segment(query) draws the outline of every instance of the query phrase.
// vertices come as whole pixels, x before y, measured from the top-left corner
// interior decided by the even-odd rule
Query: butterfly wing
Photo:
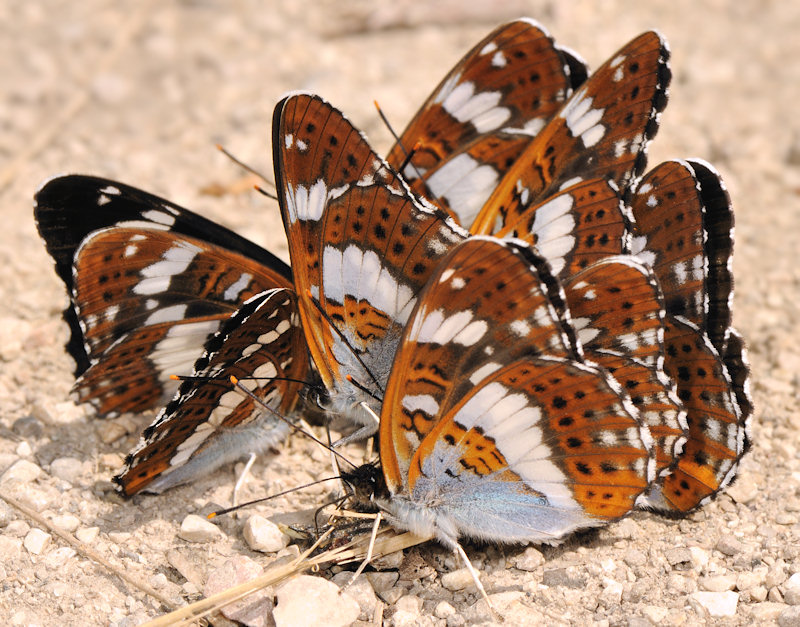
[[[693,323],[678,316],[666,318],[665,346],[666,350],[665,371],[676,382],[678,395],[688,413],[689,438],[675,468],[657,481],[647,495],[646,506],[663,513],[683,515],[705,503],[735,478],[741,458],[748,448],[749,396],[744,397],[745,404],[739,404],[740,396],[746,389],[742,381],[733,378],[729,367],[705,334]],[[740,349],[737,369],[733,369],[734,377],[746,376],[746,364],[741,361],[743,354]]]
[[[574,336],[570,337],[563,293],[542,259],[525,245],[488,238],[471,238],[454,249],[430,278],[405,333],[389,380],[381,418],[381,461],[391,498],[383,504],[401,524],[416,532],[430,534],[451,545],[462,535],[495,540],[554,542],[575,529],[597,525],[628,512],[652,476],[648,432],[636,419],[636,410],[614,380],[594,366],[580,363]]]
[[[519,19],[497,28],[469,51],[447,75],[419,110],[387,157],[388,163],[396,168],[403,166],[402,174],[414,192],[429,199],[455,216],[461,224],[469,224],[508,168],[536,134],[552,117],[566,98],[586,77],[585,65],[571,53],[558,47],[540,25],[528,19]]]
[[[359,404],[364,401],[377,412],[398,340],[414,302],[439,258],[466,235],[442,211],[418,201],[371,150],[365,140],[337,110],[318,98],[300,95],[289,97],[279,109],[276,163],[281,163],[281,189],[285,189],[284,210],[301,312],[314,362],[328,391],[330,410],[374,426],[374,419],[360,413]],[[342,154],[331,152],[330,145],[342,148]],[[316,187],[320,192],[305,192]]]
[[[524,212],[529,204],[546,198],[563,187],[585,179],[604,178],[614,181],[624,199],[629,186],[645,167],[647,143],[657,132],[660,114],[666,104],[670,72],[667,64],[669,55],[665,42],[656,32],[647,32],[629,42],[588,78],[586,82],[569,98],[548,125],[538,133],[502,179],[470,228],[472,233],[489,233],[494,231],[498,222],[503,223]]]
[[[285,289],[274,289],[261,293],[246,301],[242,306],[205,345],[203,355],[195,364],[192,376],[183,382],[174,398],[159,414],[153,424],[146,429],[137,448],[127,456],[125,469],[114,479],[125,497],[141,491],[156,493],[189,481],[249,452],[261,452],[281,443],[290,428],[270,412],[261,402],[286,417],[293,410],[301,385],[308,372],[308,358],[293,291]],[[231,385],[230,376],[236,376],[255,398],[245,395]]]
[[[685,317],[707,333],[712,342],[720,351],[724,350],[726,334],[730,327],[733,284],[730,268],[733,244],[733,213],[730,200],[720,177],[708,164],[697,160],[683,161],[675,160],[659,164],[644,176],[632,196],[630,204],[635,223],[632,252],[644,254],[657,273],[667,300],[667,312]]]
[[[630,219],[613,182],[602,179],[590,179],[568,187],[537,203],[530,206],[522,213],[507,222],[495,235],[502,238],[514,237],[532,244],[548,261],[555,275],[561,279],[568,277],[595,262],[608,256],[621,254],[629,249]]]
[[[675,385],[664,370],[664,324],[665,314],[662,295],[653,272],[637,259],[629,256],[614,256],[597,262],[566,280],[564,286],[573,322],[587,358],[601,366],[611,374],[628,394],[655,441],[657,472],[670,467],[682,449],[687,435],[686,413],[676,394]]]
[[[648,496],[648,505],[661,512],[683,514],[697,507],[730,483],[737,471],[739,461],[749,444],[749,422],[753,409],[749,391],[749,372],[744,344],[739,334],[730,326],[733,283],[730,268],[733,243],[733,214],[728,195],[718,174],[705,162],[692,160],[664,162],[644,176],[631,197],[631,208],[635,221],[632,250],[651,264],[664,292],[667,315],[665,370],[674,380],[688,413],[689,439],[674,471],[655,487]]]
[[[287,265],[256,245],[230,231],[168,201],[114,181],[86,176],[68,176],[50,180],[36,195],[35,216],[39,230],[72,299],[64,314],[72,334],[67,347],[76,364],[78,398],[93,403],[100,415],[144,411],[171,397],[176,388],[167,375],[189,373],[205,342],[246,298],[267,288],[291,286],[291,273]],[[140,368],[131,368],[132,359],[139,362]]]

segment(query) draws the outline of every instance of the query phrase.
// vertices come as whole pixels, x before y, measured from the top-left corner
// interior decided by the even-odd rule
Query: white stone
[[[745,504],[751,501],[757,497],[760,491],[760,485],[746,476],[740,476],[734,484],[726,489],[725,493],[738,503]]]
[[[24,440],[18,444],[15,451],[18,456],[23,457],[27,457],[32,454],[32,450],[28,442]]]
[[[204,518],[193,514],[188,514],[183,520],[178,534],[180,538],[192,542],[208,542],[219,538],[222,534],[221,530],[215,525]]]
[[[276,627],[304,627],[308,625],[324,625],[328,627],[345,627],[358,619],[361,610],[357,602],[346,593],[340,594],[340,590],[335,584],[320,577],[301,575],[280,586],[276,591],[277,603],[273,613]]]
[[[441,619],[446,619],[450,616],[456,614],[456,610],[451,604],[446,601],[442,601],[437,604],[434,610],[434,616]]]
[[[247,519],[243,527],[243,535],[249,547],[253,550],[268,553],[278,552],[289,544],[289,538],[280,529],[276,524],[257,514],[254,514]]]
[[[403,595],[395,604],[396,610],[405,612],[413,616],[419,616],[422,610],[423,603],[422,599],[414,595]]]
[[[24,459],[20,459],[8,468],[0,477],[0,483],[4,483],[11,480],[16,480],[21,482],[28,483],[35,481],[40,475],[42,471],[40,467],[34,463]]]
[[[514,562],[514,565],[517,569],[530,572],[530,571],[534,571],[544,564],[545,559],[542,553],[534,547],[528,547],[522,554],[518,556]]]
[[[707,611],[710,616],[714,618],[729,617],[735,616],[737,608],[739,597],[738,593],[729,590],[722,592],[715,592],[703,591],[692,593],[691,600]]]
[[[451,591],[462,590],[472,585],[474,586],[474,580],[472,575],[466,567],[442,575],[441,582],[443,587]]]
[[[736,585],[736,577],[733,575],[720,575],[722,576],[706,577],[701,578],[699,582],[699,586],[702,590],[714,592],[722,592],[728,590],[732,590]]]
[[[68,513],[54,516],[52,520],[53,524],[59,528],[70,533],[74,533],[80,525],[80,520],[74,515]]]
[[[377,597],[373,588],[368,579],[362,573],[351,583],[353,573],[346,571],[335,574],[332,581],[357,602],[361,611],[359,619],[367,622],[372,621],[378,601]]]
[[[611,607],[619,605],[621,601],[623,592],[623,586],[621,583],[609,578],[604,578],[603,585],[603,589],[600,595],[600,600],[604,602],[607,607]]]
[[[650,621],[654,625],[660,625],[667,615],[669,611],[665,608],[656,606],[646,606],[642,608],[642,615]]]
[[[751,572],[743,572],[738,575],[736,579],[736,588],[741,591],[749,590],[764,583],[766,572],[755,570]]]
[[[37,528],[32,528],[24,538],[23,545],[28,552],[34,554],[39,555],[47,546],[51,539],[51,535]]]
[[[693,546],[688,548],[691,555],[691,562],[695,571],[700,572],[708,565],[710,559],[710,555],[708,551],[700,547]]]
[[[793,589],[800,589],[800,572],[798,572],[789,577],[784,583],[786,590]]]
[[[96,539],[98,535],[99,531],[99,527],[93,526],[95,527],[90,527],[82,528],[78,529],[75,533],[77,539],[84,543],[89,544],[93,543]]]

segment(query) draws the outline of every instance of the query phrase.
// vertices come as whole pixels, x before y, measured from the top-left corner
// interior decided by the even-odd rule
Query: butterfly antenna
[[[253,187],[256,191],[264,196],[273,200],[278,201],[278,195],[268,191],[257,185]]]
[[[179,381],[194,381],[217,382],[224,385],[228,385],[229,381],[218,376],[206,375],[179,375],[173,374],[169,376],[170,380]],[[299,379],[288,377],[238,377],[239,381],[247,380],[262,381],[283,381],[301,384],[310,388],[317,388],[318,386],[310,382],[303,379]]]
[[[310,439],[320,446],[330,451],[340,459],[355,468],[356,465],[330,446],[321,441],[312,434],[307,432],[299,427],[268,405],[245,386],[243,385],[237,377],[231,375],[230,380],[233,385],[260,406],[285,423],[296,432]]]
[[[265,175],[251,166],[250,166],[237,158],[220,144],[216,144],[216,148],[232,161],[232,162],[248,172],[256,176],[265,182],[269,186],[275,189],[275,184]]]
[[[341,479],[336,476],[322,479],[288,489],[281,492],[220,510],[214,511],[207,515],[207,519],[212,519],[218,516],[222,516],[251,505],[257,504],[305,489],[329,481]]]
[[[390,133],[398,146],[404,155],[404,159],[397,171],[400,175],[410,163],[413,157],[420,147],[422,142],[418,141],[412,148],[411,151],[408,151],[397,134],[377,101],[373,101],[379,116]],[[411,166],[414,170],[417,178],[424,181],[422,175],[412,163]],[[428,191],[426,186],[426,191]]]
[[[329,325],[339,336],[342,341],[346,344],[353,355],[372,380],[378,390],[384,392],[383,387],[376,377],[366,365],[341,331],[333,322],[329,315],[322,308],[317,299],[313,297],[310,290],[306,290],[306,295],[316,308],[319,313]],[[379,401],[383,400],[377,397],[371,392],[362,386],[357,384],[358,387]]]

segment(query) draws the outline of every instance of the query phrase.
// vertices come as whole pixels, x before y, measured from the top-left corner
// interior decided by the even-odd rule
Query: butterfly
[[[722,179],[710,165],[700,160],[664,162],[644,176],[634,191],[630,205],[635,222],[632,252],[645,259],[653,269],[663,290],[665,303],[665,370],[677,384],[677,392],[688,413],[689,438],[675,468],[657,482],[646,498],[649,507],[665,513],[687,513],[706,502],[734,479],[742,456],[749,447],[749,422],[753,409],[749,391],[749,371],[743,339],[731,325],[733,285],[730,263],[733,245],[733,212]]]
[[[138,447],[127,456],[125,469],[114,478],[122,493],[129,496],[143,490],[154,494],[192,480],[242,456],[244,452],[261,453],[281,443],[289,432],[288,418],[298,401],[298,393],[308,369],[307,351],[299,320],[294,291],[284,288],[267,290],[246,301],[205,345],[203,356],[195,362],[192,375],[182,383],[176,395],[144,432]],[[232,375],[251,393],[245,396],[230,384]]]
[[[414,193],[424,197],[448,212],[462,225],[469,225],[508,169],[536,135],[553,117],[564,102],[587,77],[586,64],[572,52],[556,44],[545,28],[530,19],[522,18],[500,26],[473,47],[450,71],[426,100],[401,134],[385,160],[399,171]]]
[[[278,103],[275,110],[273,140],[275,175],[292,263],[299,313],[312,360],[327,393],[317,401],[330,413],[345,416],[363,427],[351,437],[366,437],[376,431],[381,400],[400,336],[419,292],[438,261],[454,244],[468,236],[445,212],[417,198],[387,164],[375,154],[366,141],[341,112],[317,96],[294,93]]]
[[[290,268],[269,252],[217,224],[161,198],[123,184],[96,177],[73,175],[50,180],[36,193],[34,214],[40,233],[71,298],[64,315],[72,333],[67,347],[76,362],[76,391],[79,401],[91,403],[102,417],[157,408],[173,397],[179,385],[170,376],[195,374],[198,378],[184,384],[177,400],[159,415],[118,480],[126,496],[144,488],[155,476],[167,472],[173,485],[181,474],[190,478],[215,467],[208,460],[222,460],[231,454],[232,429],[256,420],[261,413],[227,385],[208,381],[216,371],[245,374],[243,363],[265,377],[281,373],[295,379],[308,379],[308,361],[306,348],[298,341],[296,307],[293,293],[279,303],[271,289],[284,293],[292,287]],[[256,380],[261,395],[285,413],[294,407],[299,384],[265,379]],[[239,458],[249,445],[261,450],[279,440],[285,430],[281,424],[258,445],[255,430],[240,440]],[[261,322],[281,333],[258,344],[252,325],[267,311],[275,317]],[[254,313],[254,304],[272,294]],[[294,347],[287,356],[285,342]],[[231,338],[220,348],[220,338]],[[192,460],[202,452],[204,461]]]
[[[400,343],[386,389],[380,421],[380,458],[382,477],[372,479],[376,487],[373,499],[393,524],[457,550],[459,537],[467,537],[502,542],[556,543],[575,530],[602,525],[628,513],[653,478],[655,470],[651,436],[626,392],[606,371],[583,360],[579,343],[571,330],[564,292],[543,259],[525,243],[477,236],[456,245],[439,264],[419,296]]]
[[[614,182],[623,200],[627,198],[629,187],[646,166],[646,147],[658,130],[661,112],[666,105],[671,74],[668,63],[669,53],[666,43],[657,33],[650,31],[640,35],[624,46],[594,72],[565,102],[546,126],[542,128],[516,159],[483,205],[470,228],[471,233],[491,233],[513,221],[530,205],[583,180],[603,178]]]

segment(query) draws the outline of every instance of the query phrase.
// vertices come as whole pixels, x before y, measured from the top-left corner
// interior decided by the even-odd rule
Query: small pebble
[[[268,553],[274,553],[279,551],[289,544],[289,538],[280,529],[276,524],[257,514],[254,514],[247,519],[243,527],[243,535],[249,547],[253,550]]]
[[[796,605],[800,605],[800,589],[796,588],[791,588],[786,590],[783,596],[784,603],[794,606]]]
[[[399,574],[395,572],[370,572],[364,574],[375,592],[380,593],[393,588],[399,579]]]
[[[694,547],[689,547],[689,552],[691,556],[691,562],[695,571],[700,572],[707,566],[710,560],[710,553],[701,547],[692,546]]]
[[[399,569],[403,562],[404,558],[404,551],[396,551],[389,554],[373,560],[370,564],[375,570],[395,570]]]
[[[576,589],[582,588],[585,584],[585,579],[566,568],[556,568],[543,571],[542,584],[553,587],[561,586]]]
[[[670,565],[677,570],[686,570],[692,562],[692,555],[688,548],[682,547],[677,547],[665,551],[665,557]]]
[[[780,614],[786,609],[786,605],[768,602],[761,602],[751,606],[752,623],[762,625],[777,621]]]
[[[739,574],[736,579],[736,588],[741,591],[749,590],[763,583],[765,578],[765,574],[762,569],[761,573],[758,571],[744,572]]]
[[[722,576],[704,577],[699,580],[699,586],[702,590],[714,592],[722,592],[728,590],[732,590],[736,585],[736,577],[732,575],[720,575]]]
[[[219,538],[222,534],[220,529],[206,519],[193,514],[189,514],[182,521],[178,536],[187,541],[200,543],[212,541]]]
[[[92,544],[96,539],[99,533],[99,527],[93,526],[95,527],[91,527],[79,528],[75,533],[77,539],[84,543],[88,544]]]
[[[768,594],[768,590],[765,586],[761,585],[753,588],[749,591],[751,599],[757,602],[762,602],[766,601]]]
[[[545,563],[545,559],[542,553],[534,547],[527,547],[524,552],[515,559],[514,565],[517,569],[530,572],[536,570]]]
[[[419,616],[422,610],[423,603],[422,599],[414,595],[405,595],[398,599],[394,605],[395,609],[399,611],[403,611],[412,616]]]
[[[65,481],[73,485],[79,483],[80,479],[85,475],[84,463],[78,459],[70,457],[57,458],[51,462],[49,471],[52,476]]]
[[[456,614],[456,610],[451,604],[446,601],[440,601],[436,606],[434,610],[434,616],[441,619],[446,619]]]
[[[642,551],[634,548],[629,548],[624,555],[623,560],[627,565],[632,566],[644,566],[647,562],[647,558],[646,554]]]
[[[378,600],[374,590],[368,579],[362,574],[357,577],[351,585],[352,576],[351,572],[344,571],[333,576],[332,581],[357,602],[361,611],[358,619],[365,621],[371,621],[373,617]]]
[[[748,503],[756,498],[759,493],[759,485],[747,475],[743,475],[738,477],[737,481],[731,486],[726,489],[726,494],[736,502],[742,504]]]
[[[738,540],[732,536],[728,535],[723,535],[717,542],[714,548],[725,555],[730,556],[734,556],[743,551],[745,546]]]
[[[735,616],[738,604],[739,597],[738,593],[732,591],[716,592],[701,591],[691,594],[691,600],[707,611],[710,616],[714,618],[729,617]]]
[[[44,431],[44,428],[41,422],[33,416],[26,416],[16,420],[11,427],[13,432],[21,437],[28,439],[37,439],[41,437]]]
[[[80,520],[75,516],[69,513],[54,516],[52,520],[53,524],[61,529],[70,533],[74,533],[80,525]]]
[[[0,483],[4,483],[11,480],[16,480],[25,483],[30,483],[34,481],[41,475],[42,471],[40,467],[34,463],[24,459],[20,459],[8,468],[0,477]]]
[[[231,587],[251,580],[263,574],[263,569],[257,562],[243,555],[236,555],[224,562],[221,566],[210,571],[202,593],[207,597],[223,591]],[[267,627],[269,616],[273,608],[271,588],[265,588],[251,594],[240,600],[225,606],[221,609],[222,614],[228,619],[250,627]]]
[[[30,525],[26,521],[22,520],[15,520],[10,522],[7,526],[5,530],[5,534],[11,537],[16,537],[21,538],[25,536],[30,530]]]
[[[783,603],[785,602],[782,594],[778,587],[774,587],[769,590],[767,597],[769,601],[777,603]]]
[[[621,601],[623,592],[623,585],[615,580],[605,578],[603,584],[603,589],[600,595],[600,600],[608,607],[613,607],[619,605]]]
[[[777,623],[779,627],[800,627],[800,606],[791,606],[781,612],[777,618]]]
[[[29,457],[32,453],[32,449],[27,441],[22,441],[17,445],[15,452],[18,456],[23,457]]]
[[[51,541],[51,535],[37,528],[32,528],[27,534],[23,542],[23,545],[28,552],[37,555],[41,554]]]
[[[666,608],[655,606],[644,606],[642,609],[643,616],[653,625],[661,625],[668,613]]]
[[[302,575],[288,581],[276,590],[277,604],[273,613],[276,627],[304,627],[308,625],[324,625],[328,627],[345,627],[358,619],[361,611],[357,602],[346,593],[340,594],[339,588],[333,583],[320,577]]]
[[[788,578],[786,571],[781,567],[775,567],[770,570],[767,574],[765,580],[765,584],[768,588],[772,588],[780,585],[784,583]]]
[[[443,574],[441,578],[441,583],[443,587],[451,591],[462,590],[474,584],[474,580],[472,575],[466,567]]]

